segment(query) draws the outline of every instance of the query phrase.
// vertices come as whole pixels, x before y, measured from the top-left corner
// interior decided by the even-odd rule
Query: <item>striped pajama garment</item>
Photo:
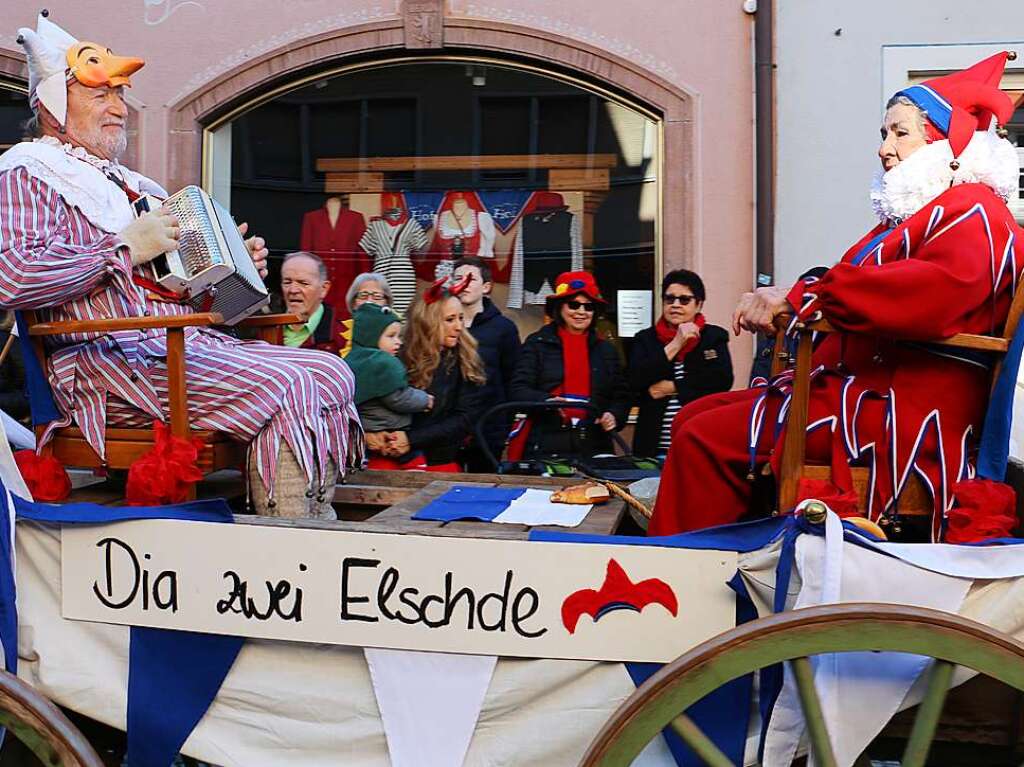
[[[329,458],[342,470],[361,461],[362,435],[353,399],[354,375],[342,359],[326,352],[280,347],[256,341],[241,341],[208,327],[186,329],[186,377],[191,427],[225,432],[252,444],[253,458],[269,494],[273,494],[278,450],[282,441],[292,449],[310,484],[323,475]],[[192,308],[158,300],[133,282],[129,252],[116,236],[99,229],[46,184],[20,166],[0,173],[0,309],[34,309],[40,321],[82,320],[187,314]],[[105,426],[147,426],[155,419],[165,420],[168,405],[165,330],[60,335],[48,341],[48,375],[54,398],[63,418],[49,425],[41,442],[45,445],[56,428],[75,423],[98,454],[103,458]]]

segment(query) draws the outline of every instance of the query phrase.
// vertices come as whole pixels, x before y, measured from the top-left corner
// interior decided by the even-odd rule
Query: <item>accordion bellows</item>
[[[142,197],[135,203],[139,213],[161,204],[178,218],[180,227],[179,249],[154,259],[151,263],[154,280],[163,287],[183,296],[197,312],[214,312],[222,315],[226,325],[234,325],[269,304],[270,297],[229,211],[197,186],[189,185],[160,203],[152,198]]]

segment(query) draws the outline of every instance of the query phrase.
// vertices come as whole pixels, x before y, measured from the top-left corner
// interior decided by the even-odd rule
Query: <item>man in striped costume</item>
[[[143,61],[114,56],[104,46],[79,42],[41,15],[37,30],[18,30],[29,59],[32,140],[24,141],[0,157],[0,308],[32,309],[43,322],[187,314],[191,308],[157,296],[136,268],[177,246],[178,222],[162,209],[134,219],[128,192],[167,196],[159,184],[117,163],[126,146],[124,88]],[[207,327],[186,330],[186,369],[190,422],[194,428],[224,431],[250,443],[250,485],[258,512],[286,516],[332,516],[331,492],[339,470],[361,458],[362,435],[353,401],[354,377],[337,355],[239,340]],[[42,440],[44,445],[55,428],[75,423],[102,458],[106,426],[146,426],[167,414],[166,334],[161,330],[66,335],[53,338],[48,349],[48,376],[61,419],[49,425]],[[255,264],[264,274],[267,251],[260,237],[246,241]]]

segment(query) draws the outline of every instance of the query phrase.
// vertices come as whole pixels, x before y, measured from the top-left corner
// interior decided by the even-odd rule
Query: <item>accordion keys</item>
[[[179,219],[179,249],[158,257],[147,265],[155,282],[180,296],[199,312],[214,312],[222,314],[227,325],[233,325],[269,304],[270,296],[228,211],[198,186],[190,185],[161,202],[151,197],[141,197],[135,203],[136,212],[140,214],[162,205]]]

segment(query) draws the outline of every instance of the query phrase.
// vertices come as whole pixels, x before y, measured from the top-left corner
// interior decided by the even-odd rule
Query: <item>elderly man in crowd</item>
[[[78,41],[47,19],[43,13],[35,30],[18,30],[28,57],[33,139],[21,142],[0,157],[0,309],[33,309],[42,321],[161,317],[189,314],[192,308],[160,293],[140,268],[160,254],[176,249],[180,232],[177,220],[162,208],[135,218],[131,202],[138,194],[167,195],[157,183],[119,164],[126,147],[126,107],[122,91],[143,61],[113,55],[106,46]],[[250,443],[250,485],[257,512],[285,516],[334,516],[330,502],[339,468],[360,459],[361,433],[353,403],[353,376],[338,355],[239,340],[209,328],[186,329],[186,369],[189,415],[193,428],[223,431]],[[166,333],[162,328],[55,336],[47,348],[49,380],[61,417],[47,428],[40,443],[46,444],[55,428],[75,423],[102,458],[106,427],[147,426],[166,417],[168,394]],[[247,241],[255,265],[264,272],[267,252],[260,237]]]
[[[301,323],[284,327],[284,344],[291,347],[310,348],[337,354],[347,345],[343,334],[346,329],[344,322],[338,318],[333,308],[323,302],[331,287],[326,266],[318,256],[311,252],[299,251],[286,255],[281,271],[281,291],[286,311],[299,316]]]

